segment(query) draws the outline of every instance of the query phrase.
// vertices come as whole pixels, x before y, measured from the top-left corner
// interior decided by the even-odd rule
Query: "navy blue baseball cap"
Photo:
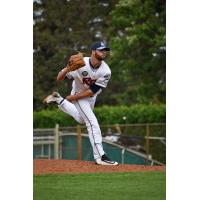
[[[91,50],[101,50],[110,51],[110,48],[103,42],[99,42],[101,41],[97,42],[96,41],[93,45],[92,43]]]

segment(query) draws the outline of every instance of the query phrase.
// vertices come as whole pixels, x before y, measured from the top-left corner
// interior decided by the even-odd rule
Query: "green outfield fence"
[[[108,156],[122,164],[131,164],[154,165],[165,165],[166,161],[166,127],[164,123],[150,123],[146,124],[117,124],[111,125],[101,126],[101,128],[103,139],[103,145],[104,149]],[[82,160],[93,161],[93,157],[91,145],[88,136],[87,131],[85,126],[67,127],[60,127],[57,123],[54,129],[33,129],[33,159],[57,159],[78,160]]]

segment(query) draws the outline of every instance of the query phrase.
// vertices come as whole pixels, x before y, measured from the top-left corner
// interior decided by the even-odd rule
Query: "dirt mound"
[[[63,173],[85,173],[96,172],[100,173],[111,172],[126,172],[145,171],[165,171],[165,166],[151,166],[137,165],[121,164],[117,166],[102,166],[98,165],[93,162],[89,161],[68,160],[34,160],[33,163],[33,173],[36,174],[42,174]]]

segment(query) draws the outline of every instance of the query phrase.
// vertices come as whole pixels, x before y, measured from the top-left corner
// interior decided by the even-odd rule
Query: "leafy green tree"
[[[165,0],[80,0],[34,0],[33,5],[33,17],[34,21],[33,32],[34,40],[33,44],[34,50],[33,59],[34,71],[34,109],[39,109],[43,108],[42,99],[50,92],[56,89],[63,95],[67,95],[72,87],[65,82],[58,86],[54,83],[59,70],[66,65],[67,58],[72,54],[79,50],[85,52],[89,55],[89,47],[94,41],[101,40],[109,41],[112,51],[107,61],[112,69],[112,77],[108,87],[98,99],[98,105],[106,104],[110,104],[114,105],[119,104],[146,103],[165,103]]]
[[[166,57],[165,50],[165,0],[120,0],[111,14],[112,20],[111,19],[110,37],[112,49],[112,53],[110,63],[112,70],[112,75],[115,79],[112,79],[112,86],[107,93],[110,93],[110,100],[115,104],[150,103],[165,103],[165,84],[166,82],[165,77],[166,73],[165,64]],[[114,92],[110,92],[114,89]]]
[[[113,0],[106,1],[100,0],[61,0],[57,1],[53,0],[35,0],[33,3],[33,12],[34,24],[33,28],[34,34],[34,44],[33,42],[34,53],[33,57],[34,63],[34,109],[43,108],[42,99],[50,92],[56,88],[64,95],[69,93],[70,87],[63,83],[57,88],[55,81],[58,71],[65,66],[68,57],[72,54],[81,51],[88,53],[88,49],[93,42],[97,40],[107,40],[107,34],[106,30],[108,29],[108,21],[107,17],[109,13],[113,8],[117,1]]]

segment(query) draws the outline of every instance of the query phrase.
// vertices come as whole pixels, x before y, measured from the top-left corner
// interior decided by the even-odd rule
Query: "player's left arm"
[[[83,98],[87,97],[91,97],[92,96],[101,89],[101,87],[97,85],[95,83],[91,85],[90,88],[82,92],[78,93],[74,95],[70,95],[66,97],[67,100],[71,102],[72,101],[76,101]]]
[[[86,90],[80,93],[74,94],[76,95],[68,95],[66,98],[67,100],[71,102],[72,101],[76,101],[83,98],[93,96],[94,95],[92,91],[89,89]]]
[[[103,76],[96,80],[96,82],[91,85],[90,84],[90,88],[80,93],[78,93],[74,95],[70,95],[65,98],[69,101],[76,101],[83,98],[88,97],[90,97],[97,93],[97,92],[103,88],[107,88],[106,87],[111,76],[111,73],[106,73],[108,74],[104,74]]]

